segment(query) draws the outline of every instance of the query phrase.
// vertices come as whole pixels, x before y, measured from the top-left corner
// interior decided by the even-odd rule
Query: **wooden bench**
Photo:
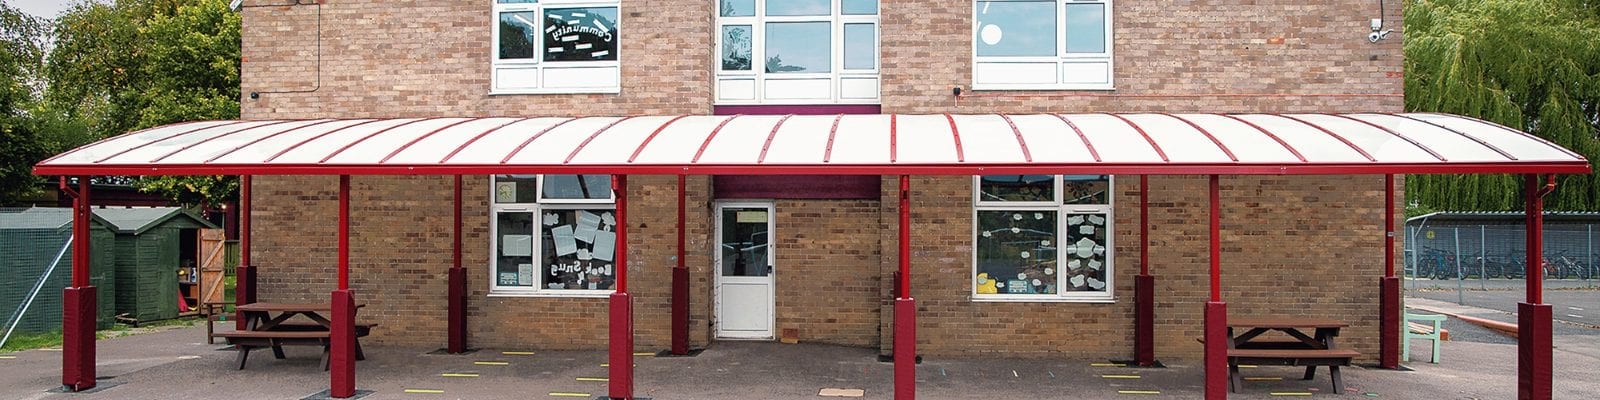
[[[1338,395],[1342,390],[1342,379],[1339,367],[1348,365],[1361,354],[1353,350],[1336,348],[1334,349],[1228,349],[1228,360],[1231,391],[1236,392],[1242,385],[1242,379],[1239,369],[1239,364],[1256,365],[1272,365],[1305,366],[1306,370],[1303,379],[1310,380],[1314,378],[1314,371],[1317,366],[1329,366],[1334,392]]]
[[[324,369],[328,368],[328,356],[331,332],[318,324],[280,324],[272,330],[264,331],[237,330],[211,333],[212,337],[225,338],[229,344],[234,345],[238,351],[237,363],[240,370],[244,369],[250,350],[271,347],[276,359],[285,359],[281,345],[294,345],[321,346],[323,351],[321,363]],[[377,324],[371,323],[355,324],[355,333],[357,338],[367,336]],[[355,343],[356,360],[365,360],[364,352],[358,339]]]

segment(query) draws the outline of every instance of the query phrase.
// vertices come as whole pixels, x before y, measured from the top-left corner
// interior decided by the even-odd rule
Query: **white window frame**
[[[1115,263],[1115,177],[1106,173],[1107,179],[1106,204],[1063,204],[1063,175],[1053,175],[1053,201],[986,201],[981,198],[981,176],[972,176],[973,205],[971,215],[972,226],[970,268],[968,276],[969,297],[976,302],[1067,302],[1090,303],[1114,303],[1116,274]],[[1106,290],[1098,292],[1057,290],[1056,294],[977,294],[978,255],[977,240],[980,231],[978,211],[1053,211],[1057,213],[1056,230],[1056,249],[1066,249],[1067,214],[1076,213],[1103,213],[1106,217],[1106,251],[1104,267]],[[1065,288],[1067,279],[1063,273],[1056,273],[1057,288]],[[1058,250],[1058,260],[1065,259],[1059,255],[1065,250]]]
[[[621,33],[625,14],[619,0],[540,0],[535,3],[500,4],[497,0],[486,0],[491,3],[490,24],[491,38],[489,46],[491,65],[489,71],[490,80],[489,95],[514,94],[544,94],[621,93],[621,66],[625,60]],[[501,60],[500,55],[500,14],[507,12],[519,12],[532,11],[537,15],[541,30],[543,26],[543,13],[546,8],[580,8],[584,7],[616,8],[618,14],[617,61],[569,61],[543,62],[544,34],[537,34],[534,46],[538,51],[532,59]],[[612,79],[617,83],[613,86],[548,88],[543,79],[548,71],[552,71],[611,68]],[[533,87],[517,88],[501,88],[500,75],[501,71],[531,69],[536,75],[536,83]]]
[[[490,237],[486,270],[490,289],[488,297],[554,297],[605,298],[615,291],[611,289],[594,290],[584,289],[549,289],[545,286],[547,277],[542,266],[535,264],[535,274],[540,276],[537,284],[531,287],[513,286],[500,286],[498,279],[497,258],[499,241],[498,220],[500,213],[532,213],[536,228],[533,235],[531,252],[536,263],[543,263],[539,260],[543,254],[542,232],[537,231],[539,219],[546,210],[615,210],[615,193],[610,187],[606,188],[609,199],[545,199],[543,189],[547,175],[532,175],[535,180],[535,203],[496,203],[495,185],[497,175],[489,175],[488,198],[490,206],[489,219]],[[619,265],[613,268],[623,268]]]
[[[977,51],[978,47],[980,2],[1038,2],[1042,0],[973,0],[972,21],[968,39],[972,41],[970,48],[972,83],[972,90],[1114,90],[1115,77],[1113,0],[1056,0],[1056,56],[978,56]],[[1068,53],[1066,49],[1067,43],[1063,36],[1066,31],[1066,6],[1072,4],[1104,4],[1104,53]],[[992,65],[1019,64],[1033,64],[1054,63],[1056,72],[1055,83],[980,83],[980,64]],[[1104,83],[1065,83],[1066,68],[1074,64],[1105,64],[1106,78]]]
[[[766,2],[783,0],[754,0],[756,8],[753,16],[723,17],[720,11],[721,0],[711,0],[713,4],[715,46],[712,63],[715,80],[713,85],[715,105],[768,104],[877,104],[881,103],[882,27],[880,20],[883,0],[877,2],[878,12],[870,15],[843,14],[842,0],[831,0],[832,13],[828,15],[804,16],[766,16]],[[765,24],[781,22],[826,22],[830,24],[830,73],[765,73]],[[875,58],[872,69],[844,69],[846,24],[869,24],[873,25]],[[751,31],[751,69],[747,71],[726,71],[722,69],[722,57],[724,53],[724,26],[749,26]],[[829,99],[768,99],[765,87],[768,80],[819,80],[824,78],[829,80],[830,94]],[[846,79],[871,79],[877,82],[876,95],[869,98],[843,98],[843,86]],[[725,99],[722,93],[722,81],[754,81],[754,98],[747,100]]]

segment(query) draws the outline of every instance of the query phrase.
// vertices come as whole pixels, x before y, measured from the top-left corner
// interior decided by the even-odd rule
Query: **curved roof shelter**
[[[1480,120],[1446,114],[1140,114],[672,116],[606,117],[333,119],[187,122],[137,131],[74,149],[38,164],[34,172],[49,175],[260,175],[566,173],[650,174],[898,174],[953,175],[1024,173],[1210,174],[1556,173],[1587,173],[1591,168],[1582,156],[1527,133]]]

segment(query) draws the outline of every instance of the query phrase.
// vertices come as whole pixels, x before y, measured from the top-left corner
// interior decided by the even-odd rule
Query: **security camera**
[[[1376,31],[1369,33],[1368,38],[1369,42],[1374,43],[1386,38],[1393,30]]]

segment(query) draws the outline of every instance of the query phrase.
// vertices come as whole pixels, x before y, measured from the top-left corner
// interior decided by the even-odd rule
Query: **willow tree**
[[[1578,152],[1590,160],[1600,160],[1597,136],[1600,132],[1600,0],[1408,0],[1405,9],[1405,106],[1408,111],[1443,112],[1477,117],[1532,133]],[[1521,209],[1522,180],[1518,177],[1503,175],[1416,175],[1406,178],[1408,201],[1432,209],[1501,211]],[[1600,210],[1600,175],[1565,175],[1558,178],[1558,190],[1547,199],[1546,207],[1555,210]]]

